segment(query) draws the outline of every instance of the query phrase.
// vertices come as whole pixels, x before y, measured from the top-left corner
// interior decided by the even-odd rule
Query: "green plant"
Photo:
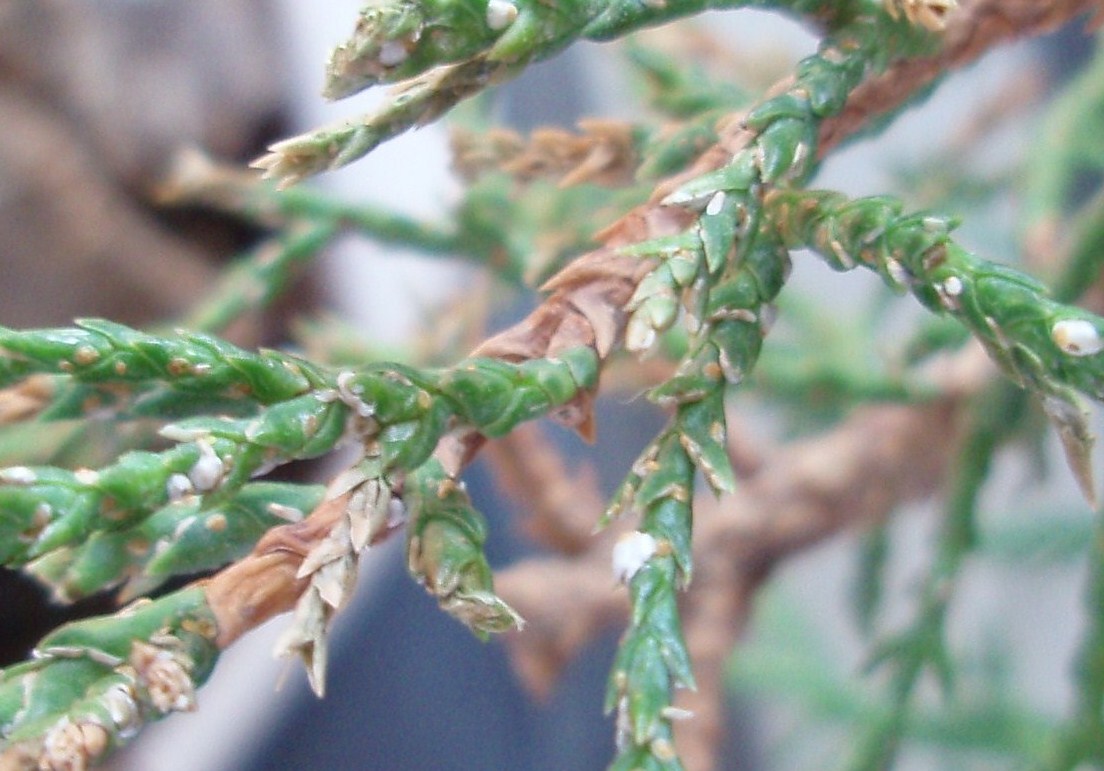
[[[1034,223],[1059,223],[1068,233],[1067,259],[1053,291],[1020,271],[983,260],[956,243],[948,217],[910,212],[893,196],[855,199],[809,187],[821,160],[846,139],[883,126],[946,72],[1011,37],[1034,34],[1100,7],[1090,0],[1019,3],[945,0],[604,3],[547,4],[528,0],[406,0],[370,5],[329,63],[326,95],[341,98],[381,82],[403,84],[371,115],[280,142],[255,164],[283,190],[245,174],[186,158],[171,194],[265,224],[277,235],[238,263],[174,332],[142,332],[106,321],[85,320],[61,330],[0,330],[0,395],[5,433],[14,441],[25,422],[68,421],[70,442],[105,422],[116,430],[112,458],[96,469],[17,464],[0,471],[0,559],[37,577],[62,603],[121,585],[122,611],[60,627],[40,642],[35,659],[4,669],[0,682],[1,757],[12,767],[81,768],[132,736],[143,722],[194,706],[194,694],[227,644],[275,614],[295,610],[280,648],[303,659],[317,692],[324,686],[327,634],[333,615],[346,603],[362,549],[405,528],[410,571],[447,611],[481,635],[520,628],[522,616],[497,593],[483,552],[484,526],[459,477],[485,444],[547,414],[589,438],[600,374],[639,386],[625,355],[659,352],[665,365],[638,376],[670,422],[641,452],[600,523],[624,530],[612,548],[615,575],[627,588],[632,609],[607,690],[607,708],[617,714],[617,769],[681,769],[674,736],[685,710],[674,704],[674,691],[695,686],[694,659],[711,674],[698,699],[716,698],[717,647],[682,630],[732,641],[753,592],[779,558],[855,520],[883,519],[893,506],[947,481],[944,525],[913,624],[877,646],[875,658],[891,675],[891,705],[870,720],[851,766],[876,769],[890,764],[908,727],[909,706],[922,671],[931,668],[949,689],[954,667],[943,640],[946,615],[964,561],[977,551],[977,500],[995,454],[1041,405],[1087,498],[1094,499],[1090,429],[1078,394],[1104,399],[1104,319],[1073,304],[1099,280],[1099,201],[1069,216],[1077,176],[1099,159],[1100,59],[1059,101],[1031,185]],[[470,184],[450,226],[422,222],[289,186],[313,174],[351,163],[388,138],[429,120],[579,39],[609,40],[708,8],[772,8],[801,18],[821,35],[818,50],[761,99],[639,42],[629,49],[633,67],[651,87],[651,105],[670,125],[591,122],[578,134],[550,131],[526,139],[503,133],[462,135],[456,162]],[[362,349],[326,347],[317,329],[304,331],[307,355],[241,349],[217,337],[244,309],[278,295],[289,274],[348,229],[390,243],[479,262],[513,286],[544,278],[547,296],[526,319],[445,366],[373,362]],[[788,482],[742,472],[725,401],[754,372],[796,249],[810,249],[839,272],[864,267],[933,313],[908,346],[900,373],[817,357],[816,344],[803,348],[811,367],[797,372],[765,359],[762,390],[807,409],[817,395],[827,420],[871,399],[899,401],[841,421],[833,440],[848,446],[831,480],[803,493],[806,515],[797,526],[779,515],[803,480],[798,447]],[[1051,769],[1104,761],[1103,554],[1098,533],[1090,556],[1092,580],[1074,716],[1052,730],[1037,759]],[[696,558],[691,549],[692,502],[699,473],[713,493],[763,517],[736,538],[719,515],[694,515],[714,538]],[[325,486],[256,480],[280,464],[329,454],[341,442],[357,447],[359,457]],[[875,531],[868,546],[860,616],[870,621],[884,556]],[[213,575],[154,599],[142,599],[171,578],[218,568]],[[845,497],[873,469],[885,495],[872,502]],[[966,341],[978,341],[1007,378],[992,380]],[[500,592],[536,614],[515,577]],[[692,574],[709,592],[679,606]],[[944,358],[961,366],[929,378],[923,366]],[[686,743],[698,768],[709,745]],[[535,481],[551,485],[555,472],[529,470]],[[953,447],[954,463],[937,459],[945,443]]]

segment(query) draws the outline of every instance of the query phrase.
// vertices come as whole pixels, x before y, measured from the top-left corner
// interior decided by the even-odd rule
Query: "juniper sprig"
[[[1056,428],[1081,491],[1093,499],[1092,438],[1081,396],[1104,401],[1104,318],[1069,304],[1099,277],[1100,196],[1082,204],[1069,229],[1071,264],[1053,295],[1034,277],[973,255],[953,240],[951,218],[907,212],[893,195],[855,199],[809,187],[822,158],[848,136],[886,124],[946,66],[964,62],[1012,32],[1033,33],[1094,4],[1084,0],[1009,5],[985,0],[960,8],[951,0],[671,0],[666,2],[495,0],[381,0],[363,8],[351,37],[332,52],[325,95],[339,99],[379,84],[398,84],[374,113],[279,142],[255,164],[272,183],[187,156],[163,192],[165,201],[207,206],[271,231],[260,246],[241,256],[176,331],[142,331],[96,318],[45,331],[0,328],[0,438],[16,443],[20,429],[64,421],[121,435],[94,468],[71,467],[63,454],[0,469],[0,564],[27,572],[63,603],[120,586],[121,611],[61,627],[40,641],[31,660],[0,671],[0,767],[85,768],[130,739],[145,722],[189,708],[222,649],[268,618],[292,611],[277,651],[300,658],[317,693],[324,690],[330,628],[351,595],[363,550],[405,528],[408,572],[451,614],[480,636],[523,628],[522,616],[499,595],[484,550],[488,526],[466,493],[462,474],[486,443],[547,415],[591,439],[600,375],[610,361],[658,354],[645,396],[669,417],[629,470],[598,525],[624,528],[612,548],[614,578],[628,591],[629,619],[606,686],[606,709],[616,713],[616,770],[680,769],[678,688],[694,689],[694,603],[683,600],[696,570],[709,591],[729,591],[698,553],[732,546],[694,543],[697,478],[722,502],[737,500],[752,472],[737,473],[730,394],[749,386],[786,290],[794,251],[811,250],[840,272],[864,266],[938,317],[913,339],[906,364],[975,337],[1008,378],[945,409],[967,416],[947,484],[941,533],[910,624],[878,645],[872,658],[889,671],[890,695],[854,746],[854,768],[885,768],[908,736],[914,693],[928,668],[949,688],[958,665],[944,637],[955,590],[978,547],[978,505],[993,459],[1038,400]],[[400,132],[425,123],[579,40],[605,41],[713,8],[777,10],[805,21],[819,38],[816,50],[762,98],[641,45],[629,50],[636,69],[651,86],[650,106],[675,125],[585,121],[578,132],[464,134],[455,141],[456,166],[469,185],[450,222],[428,222],[288,185],[350,163]],[[240,316],[273,300],[338,234],[350,233],[437,257],[467,258],[517,288],[544,278],[546,295],[526,318],[445,366],[361,360],[365,346],[335,365],[276,350],[249,351],[220,338]],[[1074,716],[1053,733],[1050,768],[1099,761],[1103,744],[1104,555],[1091,551],[1088,627],[1081,643]],[[1032,216],[1050,226],[1069,208],[1086,159],[1050,145],[1040,153],[1058,162],[1033,169]],[[911,369],[896,378],[854,378],[854,401],[876,395],[918,410],[952,398],[938,386],[912,387]],[[1054,112],[1053,136],[1092,125],[1099,84],[1080,78]],[[276,467],[330,454],[351,445],[352,459],[324,485],[266,479]],[[887,551],[885,529],[868,542],[859,612],[872,628]],[[748,597],[779,556],[739,553],[731,558]],[[790,493],[796,510],[838,480],[807,470]],[[172,577],[207,575],[153,600],[145,598]],[[791,378],[791,401],[808,396],[811,379]],[[911,496],[902,483],[883,509]]]
[[[547,58],[578,39],[607,40],[711,8],[776,7],[823,20],[841,15],[836,3],[817,0],[706,2],[699,0],[659,4],[579,2],[560,9],[537,2],[514,3],[509,0],[462,2],[414,3],[402,0],[366,9],[353,39],[336,49],[330,60],[327,95],[339,98],[380,82],[404,81],[401,86],[375,113],[318,129],[271,145],[269,153],[253,163],[284,188],[321,171],[343,167],[367,154],[379,144],[411,128],[431,122],[463,100],[519,74],[528,64]]]

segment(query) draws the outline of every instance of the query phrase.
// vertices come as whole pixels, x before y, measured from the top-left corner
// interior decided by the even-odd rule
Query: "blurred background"
[[[326,53],[352,29],[358,3],[291,0],[39,0],[0,0],[0,323],[11,326],[64,326],[77,316],[103,316],[143,327],[180,315],[201,297],[227,259],[256,241],[261,233],[233,218],[200,208],[160,208],[156,193],[179,149],[193,145],[226,162],[246,163],[275,140],[369,108],[377,94],[329,105],[318,96]],[[602,768],[612,753],[611,722],[600,717],[605,678],[619,632],[611,626],[572,663],[550,695],[538,703],[525,692],[500,643],[480,644],[406,577],[397,542],[366,559],[357,600],[337,624],[326,699],[316,701],[298,667],[272,660],[270,650],[285,621],[277,619],[228,651],[200,698],[200,711],[159,723],[109,763],[112,769],[167,771],[265,771],[269,769],[548,769],[588,771]],[[817,183],[857,195],[899,190],[914,203],[938,206],[940,193],[909,186],[916,169],[938,162],[985,94],[1042,94],[1079,67],[1092,43],[1072,29],[1057,37],[1003,50],[953,79],[877,141],[855,143],[828,161]],[[949,624],[953,642],[1010,655],[998,673],[1044,714],[1061,715],[1071,699],[1066,672],[1077,637],[1083,565],[1075,559],[1046,569],[996,563],[973,567]],[[233,328],[239,345],[279,345],[292,318],[327,307],[352,320],[372,343],[400,345],[417,331],[427,312],[475,278],[471,270],[351,239],[336,246],[276,306]],[[787,564],[761,600],[762,638],[769,647],[813,648],[844,681],[861,668],[867,646],[846,612],[858,535],[839,539]],[[631,104],[613,47],[582,45],[532,71],[494,97],[498,118],[521,131],[550,122],[571,127],[584,114],[631,117]],[[395,140],[351,168],[310,182],[353,200],[374,201],[418,216],[437,217],[459,198],[443,129],[433,125]],[[723,769],[816,768],[846,734],[826,729],[811,737],[793,700],[770,697],[772,684],[735,668]],[[814,48],[816,40],[791,21],[758,12],[711,15],[707,24],[768,82]],[[612,399],[601,406],[599,443],[588,449],[567,437],[578,463],[595,462],[608,493],[662,420],[643,405]],[[95,598],[69,610],[53,607],[32,584],[7,571],[0,574],[0,652],[8,664],[67,613],[103,612],[111,598]],[[1000,484],[985,501],[985,512],[1068,511],[1072,522],[1089,516],[1060,463],[1044,485],[1034,482],[1022,458],[999,457]],[[908,618],[908,594],[930,551],[935,513],[917,506],[897,517],[889,535],[893,553],[887,621]],[[992,260],[1018,261],[1017,201],[1004,195],[972,211],[961,238]],[[831,310],[861,305],[878,291],[875,277],[833,274],[812,259],[797,259],[794,289]],[[491,564],[505,566],[533,552],[485,471],[477,466],[468,478],[474,499],[491,522]],[[999,178],[1030,151],[1037,113],[1029,108],[989,137],[978,173]],[[749,420],[766,435],[790,430],[767,406],[748,400]],[[901,768],[947,768],[943,759],[915,752]],[[872,332],[875,339],[892,338],[895,322]]]

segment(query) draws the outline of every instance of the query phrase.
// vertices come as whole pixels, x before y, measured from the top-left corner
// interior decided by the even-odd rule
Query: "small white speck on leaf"
[[[714,216],[720,213],[724,205],[726,198],[724,191],[717,191],[710,199],[706,207],[705,214],[710,216]]]
[[[408,58],[408,53],[405,45],[401,42],[392,40],[384,42],[380,48],[378,59],[379,63],[385,67],[394,67],[403,63]]]
[[[24,485],[29,485],[34,484],[37,480],[37,475],[33,470],[25,466],[13,466],[0,471],[0,480],[9,484]]]
[[[222,461],[208,442],[200,440],[196,443],[200,451],[200,456],[187,475],[195,489],[200,492],[206,492],[215,488],[220,481],[223,474],[224,468]]]
[[[518,15],[518,10],[516,6],[507,0],[489,0],[486,13],[486,21],[489,28],[495,31],[503,30],[515,21]]]
[[[1095,327],[1091,322],[1081,319],[1067,319],[1056,322],[1051,329],[1051,337],[1055,344],[1064,352],[1073,356],[1089,356],[1104,350],[1104,341]]]
[[[619,582],[627,584],[633,577],[658,550],[658,542],[652,535],[639,531],[635,531],[622,535],[612,550],[612,562],[614,578]]]
[[[191,494],[194,490],[191,480],[186,475],[179,473],[175,473],[170,476],[166,482],[166,494],[170,502],[175,502],[180,500],[187,495]]]
[[[270,502],[266,508],[269,513],[279,518],[291,523],[302,521],[305,516],[304,512],[297,508],[281,504],[274,502]]]

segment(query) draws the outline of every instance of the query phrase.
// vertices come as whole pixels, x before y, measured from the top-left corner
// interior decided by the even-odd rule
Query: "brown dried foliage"
[[[513,131],[498,129],[479,134],[461,131],[454,132],[452,138],[453,168],[464,179],[469,181],[488,171],[496,170],[505,172],[524,184],[539,178],[555,178],[562,187],[585,183],[620,187],[631,182],[639,161],[636,152],[631,125],[619,121],[590,119],[579,121],[579,133],[550,127],[534,130],[527,139]]]

